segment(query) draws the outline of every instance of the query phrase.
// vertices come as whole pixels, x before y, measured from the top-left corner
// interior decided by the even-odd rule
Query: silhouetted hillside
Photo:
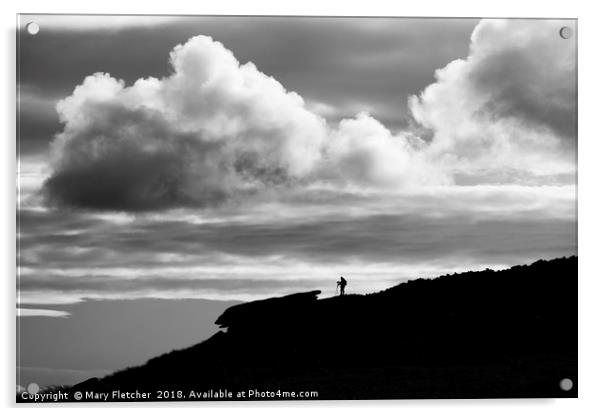
[[[202,343],[152,359],[142,366],[121,371],[100,380],[73,387],[73,391],[132,391],[183,390],[186,397],[190,391],[227,390],[318,391],[318,399],[468,398],[519,397],[577,397],[577,257],[571,257],[514,267],[508,270],[471,272],[410,281],[381,292],[367,295],[349,295],[318,300],[316,291],[236,305],[225,311],[215,322],[224,329]],[[571,378],[576,385],[569,393],[559,389],[559,383],[562,378]]]

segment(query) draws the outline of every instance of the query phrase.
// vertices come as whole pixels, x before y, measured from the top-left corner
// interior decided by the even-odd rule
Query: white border
[[[2,55],[0,67],[3,94],[0,103],[0,124],[4,129],[0,142],[2,146],[1,214],[3,236],[0,257],[3,268],[2,279],[4,283],[2,331],[2,354],[4,362],[0,386],[3,406],[9,406],[13,403],[15,387],[15,195],[15,45],[16,13],[111,13],[134,14],[196,14],[349,15],[467,17],[562,17],[579,19],[579,262],[580,299],[579,374],[579,399],[549,400],[401,401],[371,402],[201,403],[191,410],[177,403],[168,406],[199,413],[237,410],[252,414],[280,413],[304,414],[308,411],[322,413],[342,412],[360,415],[372,410],[385,413],[414,412],[427,415],[443,413],[447,415],[505,415],[516,412],[537,415],[602,414],[601,326],[597,318],[602,317],[601,305],[602,289],[602,262],[598,260],[602,192],[601,179],[602,135],[600,131],[600,94],[602,16],[595,7],[596,2],[575,0],[535,2],[508,0],[494,2],[426,0],[407,2],[387,0],[372,0],[353,3],[346,1],[307,0],[290,2],[270,0],[237,1],[225,0],[210,2],[171,0],[164,2],[126,2],[122,0],[104,0],[100,2],[86,2],[79,0],[6,0],[0,3],[2,27]],[[72,406],[46,406],[42,411],[64,415],[65,411],[83,411]],[[148,403],[142,411],[153,414],[163,414],[165,410]],[[85,409],[86,413],[105,414],[106,407],[95,406]],[[132,409],[136,404],[110,406]]]

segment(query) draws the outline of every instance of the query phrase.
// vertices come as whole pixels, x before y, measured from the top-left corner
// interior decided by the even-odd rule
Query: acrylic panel
[[[21,14],[17,32],[18,95],[17,176],[17,402],[107,401],[306,400],[577,397],[577,20],[382,17],[41,15]]]

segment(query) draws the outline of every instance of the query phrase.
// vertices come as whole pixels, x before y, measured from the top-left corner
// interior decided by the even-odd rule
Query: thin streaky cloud
[[[70,31],[74,32],[91,31],[109,31],[113,32],[123,30],[137,28],[146,28],[173,23],[183,17],[159,15],[161,16],[145,15],[93,15],[45,14],[20,14],[19,19],[20,27],[25,27],[28,23],[33,22],[37,23],[40,27],[41,34],[44,30],[55,31]]]
[[[65,311],[46,309],[41,309],[21,308],[17,308],[17,317],[67,317],[71,314]]]

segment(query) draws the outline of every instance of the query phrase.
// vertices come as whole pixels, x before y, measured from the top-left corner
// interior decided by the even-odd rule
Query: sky
[[[341,274],[349,281],[348,293],[371,293],[413,278],[488,268],[498,269],[576,253],[576,40],[559,37],[561,26],[577,27],[574,20],[496,20],[456,19],[88,16],[21,16],[21,24],[36,20],[41,32],[33,37],[21,29],[19,40],[18,235],[18,305],[22,323],[34,328],[43,320],[81,329],[74,305],[121,301],[132,306],[149,299],[200,299],[215,302],[249,300],[317,289],[330,297]]]

